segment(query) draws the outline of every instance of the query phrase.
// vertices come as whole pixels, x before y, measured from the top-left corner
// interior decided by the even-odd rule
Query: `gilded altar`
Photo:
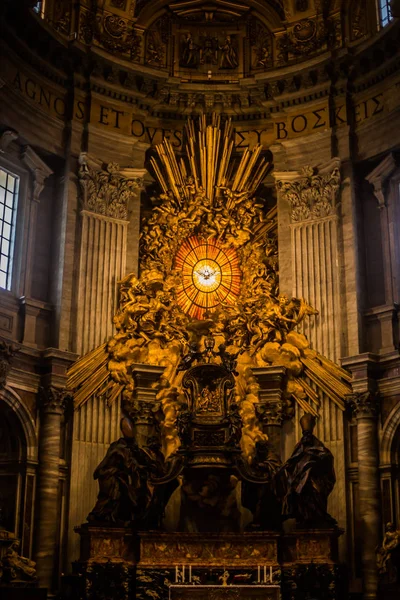
[[[216,586],[195,586],[188,588],[188,586],[172,585],[170,588],[169,600],[261,600],[280,600],[280,586],[274,585],[267,586],[263,585],[255,587],[254,586],[234,585],[228,587]]]

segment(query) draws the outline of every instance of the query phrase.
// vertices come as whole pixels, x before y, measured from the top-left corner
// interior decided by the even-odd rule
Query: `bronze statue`
[[[3,573],[2,580],[4,582],[11,582],[20,580],[27,581],[36,581],[36,563],[25,557],[20,556],[19,552],[20,550],[20,541],[16,539],[7,550],[1,561],[1,568]]]
[[[336,521],[327,513],[327,501],[336,481],[333,454],[312,434],[316,421],[314,417],[306,413],[300,420],[303,433],[301,440],[297,443],[291,456],[282,467],[278,473],[276,479],[278,494],[283,502],[283,519],[295,518],[298,525],[312,527],[329,527],[336,526]]]
[[[148,477],[150,466],[149,456],[137,445],[133,435],[133,428],[126,427],[129,419],[124,418],[121,425],[124,436],[111,444],[105,457],[94,471],[94,478],[99,481],[99,492],[96,505],[87,517],[89,522],[102,522],[120,524],[140,522],[149,506],[151,499],[151,494],[148,483]]]
[[[175,478],[174,478],[160,485],[155,485],[153,491],[152,498],[145,516],[141,522],[141,528],[145,529],[156,530],[161,528],[163,519],[165,514],[165,508],[172,494],[179,484]],[[161,444],[158,436],[152,436],[147,439],[147,444],[143,449],[144,453],[148,455],[150,468],[148,472],[152,479],[163,478],[168,470],[169,465],[164,456],[161,450]]]
[[[280,528],[281,522],[281,508],[275,494],[275,483],[274,479],[276,474],[282,466],[281,460],[275,454],[271,453],[268,440],[261,439],[256,442],[255,447],[255,452],[249,463],[249,473],[252,477],[253,481],[244,480],[242,484],[242,504],[252,512],[253,516],[253,520],[250,525],[250,529],[259,530],[275,530]],[[256,478],[260,480],[260,483],[255,482]]]

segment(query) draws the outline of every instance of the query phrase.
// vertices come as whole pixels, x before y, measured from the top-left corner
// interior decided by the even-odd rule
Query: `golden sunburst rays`
[[[184,312],[193,318],[201,320],[208,313],[222,304],[234,304],[239,294],[240,288],[241,273],[237,254],[234,248],[221,248],[215,239],[205,240],[196,236],[192,236],[184,241],[177,253],[175,261],[175,269],[181,273],[181,283],[177,290],[177,302]]]
[[[88,398],[101,392],[107,400],[110,406],[119,395],[123,389],[124,385],[119,385],[110,377],[110,373],[107,366],[110,358],[107,348],[107,343],[104,343],[75,362],[68,371],[67,389],[75,390],[74,395],[74,407],[78,408],[86,402]]]
[[[171,189],[178,204],[183,196],[187,201],[192,192],[185,184],[189,175],[193,178],[196,192],[204,190],[207,198],[212,203],[217,189],[227,187],[238,193],[245,191],[250,195],[254,194],[256,190],[270,169],[272,164],[261,155],[263,147],[260,143],[251,148],[245,150],[237,167],[232,157],[234,146],[234,130],[230,119],[226,120],[222,130],[220,116],[213,114],[211,123],[207,125],[206,115],[201,115],[197,131],[193,120],[189,119],[185,127],[187,141],[185,147],[186,158],[177,159],[174,148],[169,140],[164,139],[162,143],[156,146],[159,161],[152,157],[151,162],[155,174],[165,194]]]

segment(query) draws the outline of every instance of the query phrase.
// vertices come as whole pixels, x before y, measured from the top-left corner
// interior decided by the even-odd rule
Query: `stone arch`
[[[389,465],[396,459],[395,455],[400,443],[400,400],[389,414],[384,424],[382,434],[380,449],[381,464],[385,465]]]
[[[38,447],[37,436],[34,422],[32,418],[17,392],[13,389],[7,386],[0,392],[0,399],[11,409],[18,420],[19,421],[25,436],[26,448],[26,460],[29,462],[37,462],[38,456]]]

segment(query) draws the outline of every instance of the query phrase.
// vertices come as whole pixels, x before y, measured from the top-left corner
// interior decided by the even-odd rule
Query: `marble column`
[[[361,523],[362,548],[363,592],[363,600],[376,600],[378,584],[378,575],[376,563],[376,547],[380,544],[381,530],[381,511],[378,440],[377,431],[377,422],[379,407],[377,396],[368,391],[354,394],[351,399],[353,409],[357,423],[358,461],[359,493],[359,507]]]
[[[65,390],[53,387],[41,388],[41,415],[39,453],[39,480],[37,494],[38,515],[36,525],[36,540],[35,557],[40,585],[48,588],[49,593],[57,587],[55,568],[57,556],[57,544],[59,524],[58,512],[59,508],[59,472],[60,450],[61,419],[70,397]]]
[[[263,431],[268,437],[271,449],[277,456],[281,457],[281,442],[283,418],[283,397],[284,381],[286,370],[284,367],[270,367],[259,367],[251,369],[260,387],[259,392],[260,403],[255,407],[257,417],[261,424]]]

